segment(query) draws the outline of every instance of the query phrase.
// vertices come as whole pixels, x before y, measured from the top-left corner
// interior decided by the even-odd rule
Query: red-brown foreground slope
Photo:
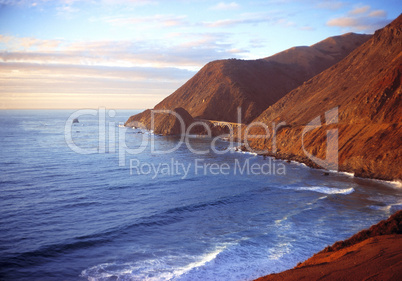
[[[351,33],[340,36],[331,37],[309,47],[295,47],[267,58],[256,60],[238,60],[234,59],[214,61],[207,64],[193,77],[172,94],[156,105],[155,109],[172,109],[181,107],[188,111],[194,118],[237,122],[237,108],[242,107],[242,123],[249,123],[269,106],[273,104],[287,93],[315,75],[338,62],[356,48],[368,40],[372,36]]]
[[[294,268],[278,274],[273,274],[257,279],[258,281],[279,280],[401,280],[402,276],[402,211],[398,211],[388,219],[381,222],[366,230],[360,232],[348,239],[343,241],[337,242],[332,246],[325,249]]]
[[[402,15],[382,29],[375,32],[373,37],[340,62],[316,76],[288,94],[261,114],[255,121],[262,122],[271,126],[272,122],[286,121],[287,126],[278,133],[276,140],[278,156],[284,158],[293,158],[297,160],[312,164],[303,151],[302,140],[302,133],[306,125],[315,118],[321,116],[322,124],[325,124],[324,113],[338,106],[338,120],[334,119],[331,125],[326,125],[310,131],[304,135],[304,147],[308,152],[322,159],[326,158],[326,133],[328,129],[338,129],[339,165],[340,170],[353,172],[358,176],[376,178],[389,180],[402,179],[402,69]],[[261,150],[268,148],[272,152],[272,140],[263,138],[252,142],[252,147]],[[253,133],[262,132],[256,128]]]

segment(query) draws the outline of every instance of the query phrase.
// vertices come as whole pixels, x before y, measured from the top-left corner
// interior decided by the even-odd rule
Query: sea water
[[[109,111],[104,109],[79,115],[79,123],[71,123],[72,110],[0,110],[0,280],[249,280],[271,273],[288,269],[336,241],[345,238],[385,218],[402,207],[402,193],[399,185],[357,178],[347,174],[333,173],[325,176],[322,170],[311,169],[301,164],[282,161],[234,151],[228,142],[212,140],[208,138],[191,138],[181,144],[179,138],[158,136],[133,128],[122,128],[122,124],[134,111]]]

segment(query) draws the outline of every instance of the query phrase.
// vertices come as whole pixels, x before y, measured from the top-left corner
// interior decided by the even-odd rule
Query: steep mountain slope
[[[402,272],[402,211],[399,211],[386,220],[382,221],[368,229],[361,231],[345,241],[340,241],[320,252],[294,268],[277,274],[273,274],[257,279],[258,281],[279,280],[317,280],[321,279],[330,280],[399,280]]]
[[[372,38],[340,62],[306,82],[301,86],[292,91],[262,113],[255,121],[266,123],[285,121],[288,126],[279,132],[276,139],[277,150],[282,157],[307,158],[303,150],[307,145],[309,153],[324,159],[326,155],[326,129],[339,129],[339,163],[342,170],[353,172],[360,176],[387,179],[402,179],[402,164],[401,160],[402,152],[402,103],[401,99],[402,89],[402,15],[382,29],[375,32]],[[303,148],[302,143],[302,132],[305,126],[313,119],[336,107],[338,108],[338,120],[332,120],[335,124],[323,126],[310,131],[305,137]],[[260,149],[270,147],[270,141],[266,139],[253,142],[253,147]]]
[[[309,47],[299,47],[293,48],[268,58],[257,60],[238,60],[234,59],[214,61],[207,64],[193,77],[172,94],[156,105],[154,109],[173,109],[177,107],[181,107],[188,111],[194,118],[237,122],[237,108],[242,107],[242,123],[249,123],[269,106],[273,104],[287,93],[320,72],[338,62],[353,50],[368,40],[371,36],[350,33],[341,36],[331,37]]]
[[[153,112],[148,109],[139,114],[135,115],[135,118],[131,117],[126,121],[125,126],[145,129],[149,130],[153,130],[155,134],[164,135],[184,135],[189,127],[194,121],[192,117],[185,109],[181,108],[176,108],[172,110],[167,112]],[[196,128],[190,131],[193,133],[197,133]]]

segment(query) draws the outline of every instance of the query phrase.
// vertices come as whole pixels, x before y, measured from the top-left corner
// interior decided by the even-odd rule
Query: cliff
[[[279,280],[317,280],[321,279],[334,280],[399,280],[402,272],[402,211],[398,211],[388,219],[358,233],[346,240],[337,242],[330,247],[328,247],[294,268],[277,274],[273,274],[257,279],[258,281]]]
[[[184,135],[189,127],[194,121],[192,117],[185,109],[181,108],[175,108],[174,110],[165,112],[161,111],[151,112],[151,110],[147,110],[135,116],[130,117],[124,126],[132,127],[141,128],[149,130],[153,130],[155,134],[166,135]]]
[[[331,37],[309,47],[295,47],[267,58],[256,60],[239,60],[233,59],[214,61],[207,64],[193,77],[173,93],[154,107],[158,110],[181,107],[188,111],[193,118],[237,122],[237,108],[242,107],[242,123],[249,123],[268,107],[273,104],[291,90],[299,86],[305,81],[338,62],[356,48],[368,40],[372,36],[349,33],[341,36]]]
[[[252,141],[252,148],[260,150],[269,149],[272,154],[282,158],[291,158],[315,166],[302,149],[323,160],[330,153],[326,150],[327,130],[331,129],[338,130],[338,157],[340,170],[351,172],[358,176],[390,180],[402,179],[402,145],[402,112],[401,108],[402,78],[402,14],[389,25],[375,32],[374,36],[340,62],[319,74],[292,91],[262,113],[255,121],[271,125],[272,122],[286,122],[286,126],[278,132],[276,137],[277,151],[272,145],[272,139],[265,138]],[[323,126],[311,130],[304,135],[304,141],[302,145],[303,130],[314,119],[320,123],[320,115]],[[330,120],[323,116],[334,108],[338,110],[338,115]],[[263,133],[261,129],[255,128],[252,132],[256,134]]]

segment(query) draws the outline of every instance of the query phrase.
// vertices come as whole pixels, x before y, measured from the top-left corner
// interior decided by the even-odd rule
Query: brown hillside
[[[287,93],[315,75],[338,62],[353,50],[368,40],[371,35],[349,34],[329,38],[309,47],[296,47],[270,57],[258,60],[238,60],[234,59],[214,61],[207,64],[193,77],[172,94],[156,105],[154,109],[173,109],[180,106],[185,109],[195,118],[237,122],[237,108],[242,107],[242,123],[249,123],[268,107],[276,102]]]
[[[400,280],[402,273],[402,211],[399,211],[388,219],[383,221],[367,230],[364,230],[344,241],[340,241],[317,254],[292,269],[277,274],[273,274],[257,279],[258,281],[279,280],[319,280],[323,279],[328,280]]]
[[[189,127],[194,121],[190,114],[183,108],[175,108],[174,110],[165,113],[163,112],[154,112],[153,117],[151,110],[147,110],[137,115],[131,117],[124,125],[130,127],[143,128],[149,130],[153,130],[155,134],[168,135],[184,135]]]
[[[291,90],[300,85],[305,81],[339,61],[370,38],[371,36],[349,33],[342,36],[331,37],[310,47],[296,47],[261,60],[237,60],[233,59],[216,61],[209,63],[204,67],[191,79],[171,95],[155,106],[155,109],[170,108],[180,106],[184,108],[195,118],[237,122],[237,107],[242,107],[242,123],[248,123]]]
[[[305,125],[319,115],[324,122],[323,114],[327,111],[337,106],[339,113],[337,125],[330,127],[339,129],[339,162],[341,170],[353,172],[359,176],[386,179],[402,179],[402,114],[401,96],[402,92],[402,15],[383,29],[376,31],[372,38],[340,62],[311,79],[285,96],[275,104],[262,113],[255,121],[267,123],[285,121],[288,126],[279,132],[277,137],[278,151],[284,158],[291,157],[305,158],[305,154],[302,149],[301,132]],[[325,158],[326,148],[326,128],[312,130],[306,136],[305,143],[308,147],[308,151],[321,158]],[[270,140],[258,140],[253,143],[253,147],[261,149],[269,146]]]

